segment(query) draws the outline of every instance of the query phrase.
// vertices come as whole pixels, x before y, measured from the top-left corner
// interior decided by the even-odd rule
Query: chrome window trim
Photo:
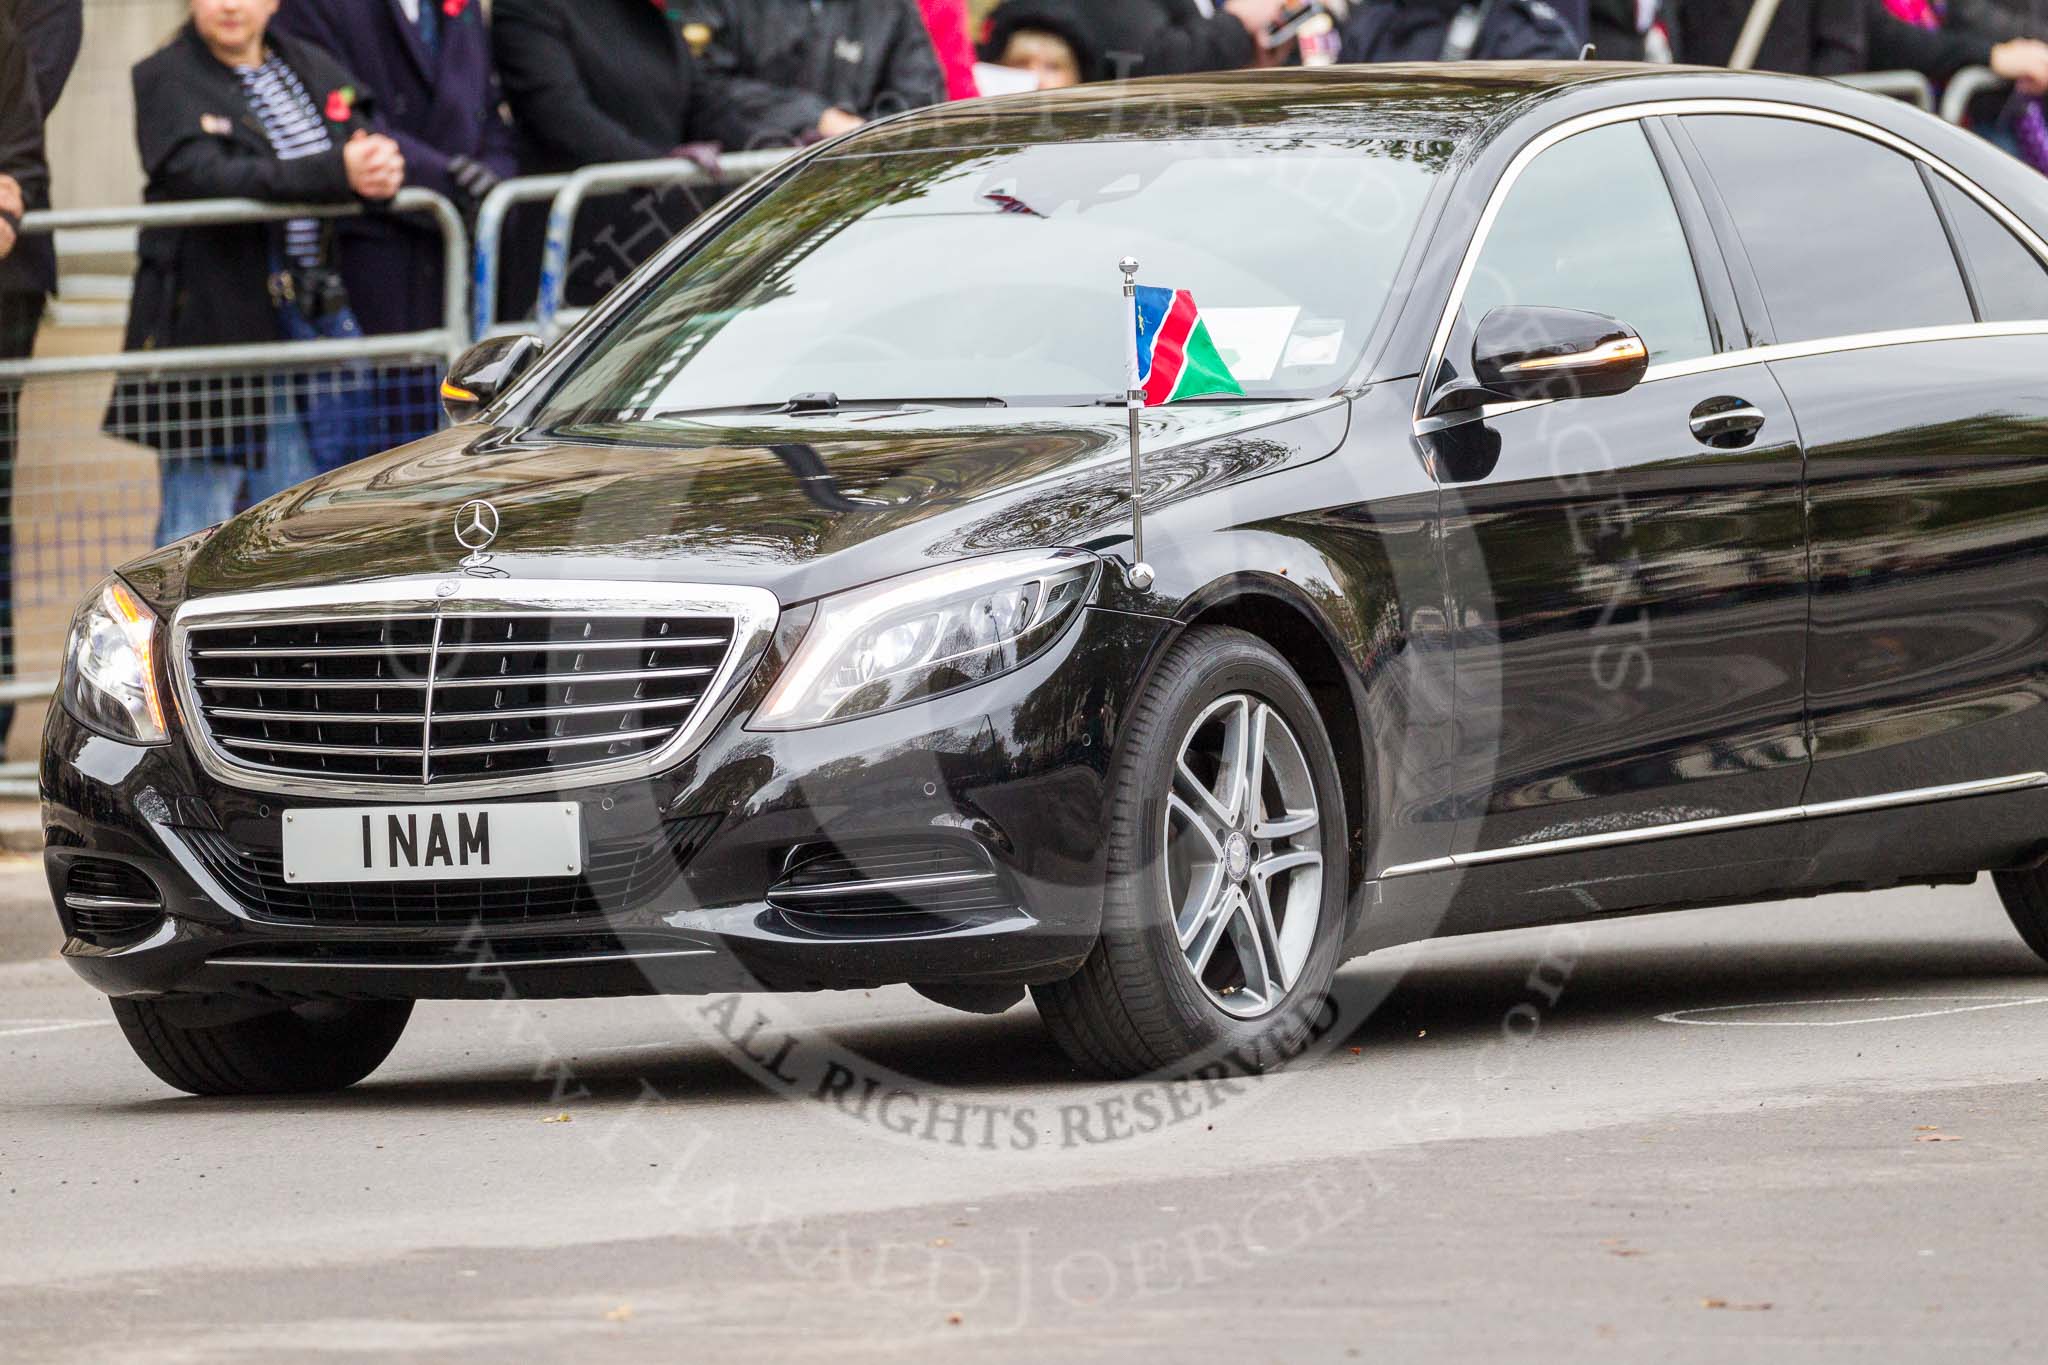
[[[1803,105],[1756,99],[1696,98],[1647,101],[1581,115],[1543,131],[1517,152],[1493,189],[1460,265],[1419,380],[1412,421],[1417,435],[1560,400],[1496,404],[1435,418],[1423,416],[1433,376],[1437,374],[1479,258],[1506,199],[1525,168],[1546,150],[1580,133],[1615,124],[1666,116],[1729,114],[1792,119],[1826,126],[1873,140],[1920,163],[1947,179],[1990,213],[2024,243],[2044,269],[2048,269],[2048,242],[1975,182],[1940,157],[1908,139],[1854,117]],[[2048,334],[2048,319],[2012,323],[1974,323],[1849,335],[1762,346],[1651,366],[1642,383],[1775,360],[1924,341]]]
[[[2048,319],[2033,321],[1958,324],[1841,336],[1806,342],[1775,344],[1719,353],[1709,356],[1652,366],[1638,385],[1744,367],[1749,365],[1903,345],[2027,336],[2048,336]],[[1418,436],[1479,420],[1488,420],[1528,409],[1546,406],[1565,400],[1539,399],[1493,404],[1433,418],[1417,418],[1413,427]]]
[[[1381,880],[1708,833],[1724,832],[1757,826],[1786,823],[1977,796],[2003,794],[2048,786],[2048,772],[2032,772],[1987,779],[1731,815],[1691,820],[1481,850],[1386,867],[1377,876]]]
[[[772,593],[759,587],[608,580],[491,580],[455,575],[421,576],[200,598],[182,604],[171,618],[169,670],[181,727],[198,762],[212,778],[243,790],[329,799],[438,802],[579,789],[652,775],[676,764],[691,753],[764,654],[780,617],[780,604]],[[206,724],[189,666],[189,634],[196,627],[244,624],[283,625],[350,617],[432,617],[438,623],[445,608],[469,614],[552,612],[588,615],[696,614],[731,617],[734,625],[733,644],[677,737],[661,748],[610,762],[496,778],[369,781],[285,773],[240,762],[222,751]]]

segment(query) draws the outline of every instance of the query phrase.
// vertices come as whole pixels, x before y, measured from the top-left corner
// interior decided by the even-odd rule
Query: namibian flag
[[[1136,388],[1143,389],[1148,407],[1205,395],[1244,395],[1244,390],[1232,375],[1215,344],[1190,292],[1143,286],[1136,289]]]

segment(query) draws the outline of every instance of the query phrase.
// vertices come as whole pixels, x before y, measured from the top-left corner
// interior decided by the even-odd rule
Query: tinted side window
[[[1510,304],[1575,308],[1613,316],[1638,330],[1655,361],[1673,361],[1708,355],[1713,349],[1695,267],[1663,174],[1640,126],[1624,122],[1573,136],[1539,155],[1515,181],[1483,247],[1465,297],[1464,318],[1473,327],[1494,307]]]
[[[1968,263],[1982,320],[1999,322],[2048,319],[2048,271],[2034,253],[1975,200],[1945,178],[1936,177],[1937,192],[1959,246]]]
[[[1778,343],[1788,343],[1861,333],[1972,322],[1973,313],[1950,245],[1914,161],[1868,139],[1841,130],[1790,119],[1736,116],[1692,116],[1684,121],[1735,220],[1762,289]]]

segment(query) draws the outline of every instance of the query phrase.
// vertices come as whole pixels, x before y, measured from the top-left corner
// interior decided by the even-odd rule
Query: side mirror
[[[1429,416],[1464,410],[1490,403],[1610,396],[1629,391],[1643,379],[1649,364],[1649,351],[1639,335],[1625,324],[1601,314],[1562,308],[1507,306],[1488,311],[1476,330],[1470,379],[1457,381],[1438,391],[1431,404]]]
[[[542,342],[530,335],[520,334],[491,338],[478,342],[457,359],[440,386],[441,401],[451,422],[459,424],[471,421],[533,366],[544,350]]]

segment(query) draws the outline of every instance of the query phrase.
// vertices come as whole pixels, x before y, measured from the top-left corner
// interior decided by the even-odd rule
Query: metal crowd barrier
[[[1851,74],[1834,77],[1838,82],[1873,93],[1907,101],[1930,113],[1935,110],[1935,96],[1933,86],[1925,76],[1918,72],[1907,70],[1894,70]]]
[[[1950,78],[1942,94],[1939,111],[1942,118],[1961,127],[1966,121],[1970,104],[1980,95],[2009,88],[2010,83],[1986,67],[1976,66],[1963,69]]]
[[[290,422],[304,435],[307,416],[275,401],[282,392],[309,408],[344,394],[349,421],[326,423],[368,453],[387,438],[423,434],[441,423],[434,389],[450,358],[468,344],[469,243],[461,216],[448,199],[410,188],[392,203],[390,213],[431,219],[441,237],[448,278],[438,326],[424,331],[357,339],[118,352],[78,344],[74,329],[47,330],[37,358],[0,362],[0,420],[16,432],[13,466],[0,471],[11,498],[0,535],[10,537],[16,661],[13,676],[0,678],[0,704],[28,706],[51,697],[72,610],[85,592],[115,565],[154,545],[162,480],[158,452],[138,440],[185,436],[211,447],[230,448],[224,430],[240,435],[266,427],[266,459],[289,460],[268,437]],[[38,211],[24,219],[23,233],[95,229],[198,227],[352,217],[365,211],[358,205],[291,206],[234,199],[98,210]],[[34,764],[0,764],[0,796],[34,795]],[[16,720],[16,751],[28,747],[34,715]],[[141,380],[149,396],[109,409],[109,398],[126,395]],[[129,411],[149,414],[138,424],[127,420]]]
[[[503,182],[482,202],[477,215],[472,321],[473,334],[479,338],[510,332],[535,331],[549,340],[577,317],[565,305],[575,227],[586,201],[594,195],[625,189],[700,188],[741,185],[767,172],[794,154],[789,148],[727,154],[719,159],[719,173],[714,176],[687,159],[666,159],[596,165],[571,173],[523,177]],[[501,321],[496,314],[503,276],[504,231],[510,211],[519,204],[551,203],[534,321]]]
[[[1979,95],[2007,89],[2011,83],[1984,66],[1972,66],[1957,72],[1942,89],[1937,103],[1934,87],[1923,74],[1906,70],[1859,73],[1836,77],[1839,82],[1877,94],[1905,100],[1924,110],[1937,113],[1947,122],[1960,126],[1966,122],[1970,105]]]

